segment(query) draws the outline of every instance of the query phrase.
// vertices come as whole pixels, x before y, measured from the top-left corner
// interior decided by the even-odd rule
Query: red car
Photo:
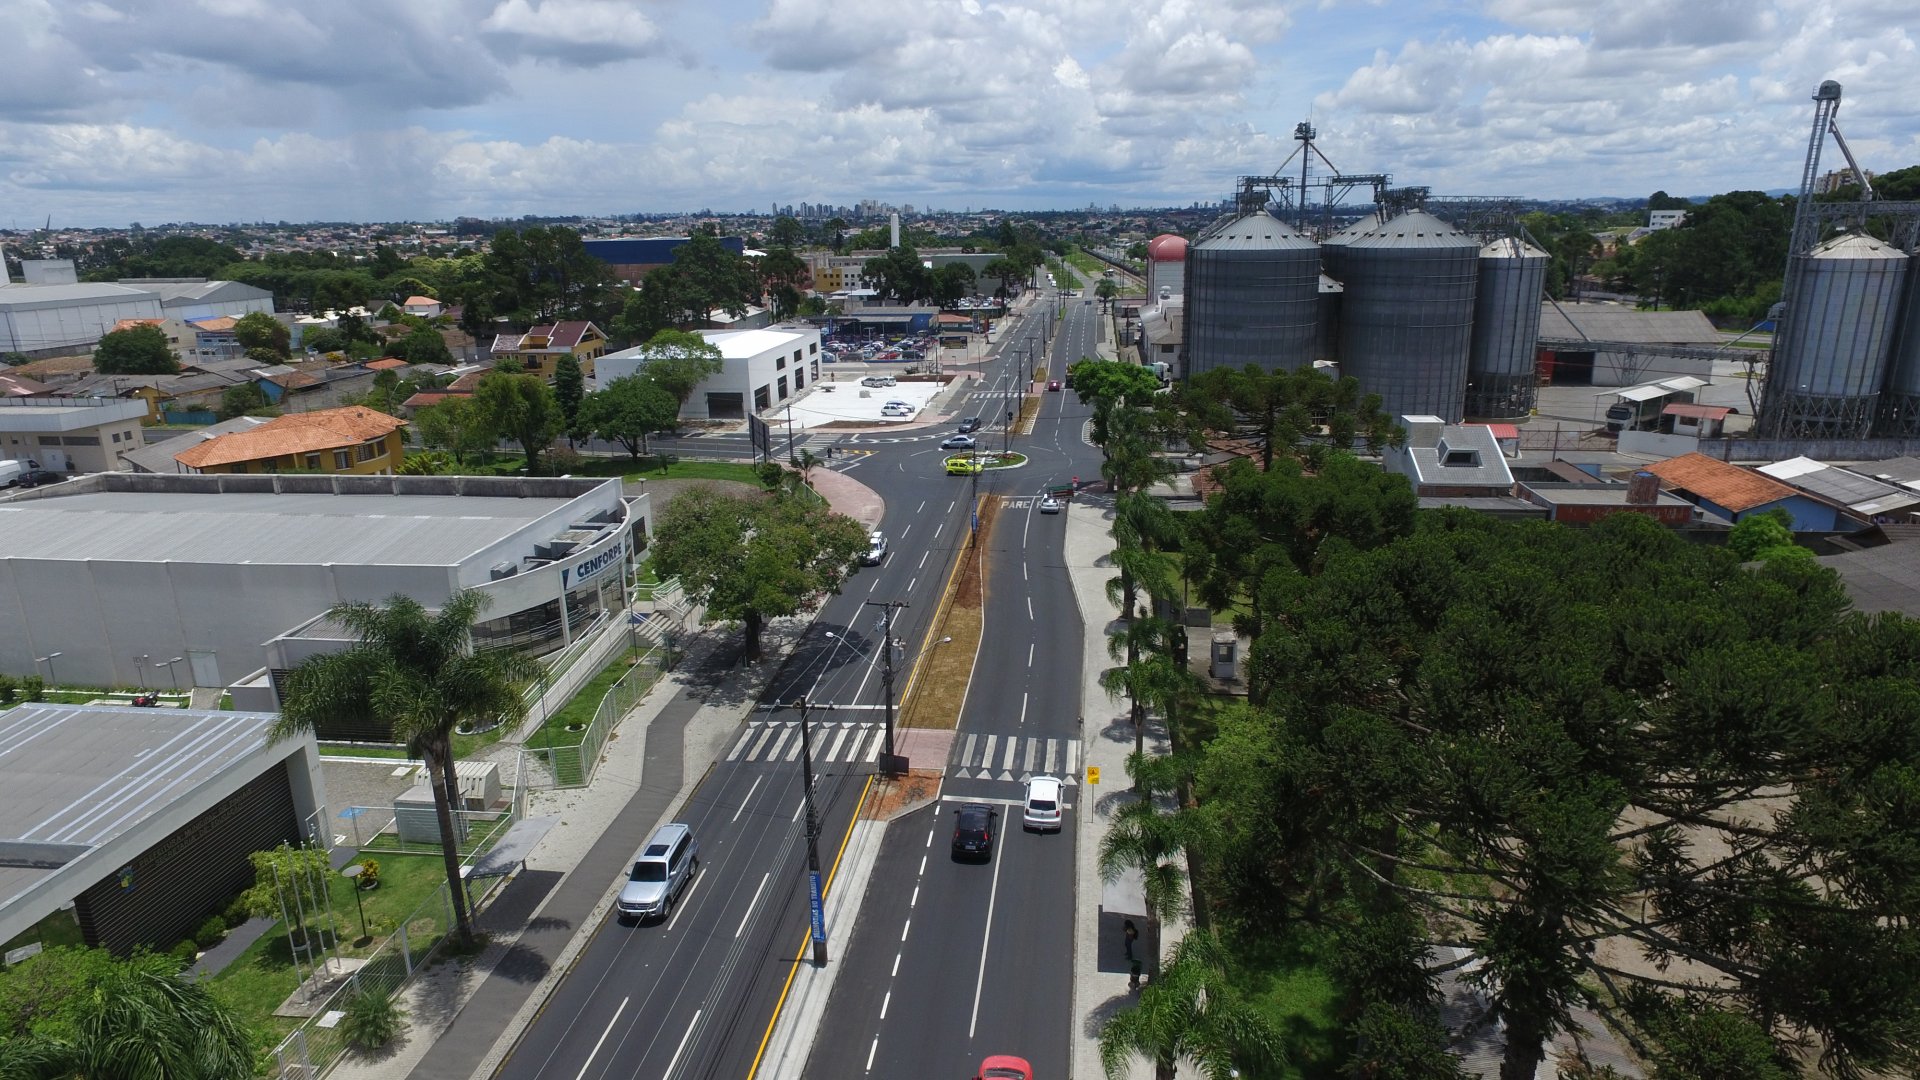
[[[1049,382],[1047,389],[1050,391],[1058,391],[1062,389],[1062,383],[1058,380],[1053,380]]]
[[[1024,1059],[1007,1055],[994,1055],[987,1058],[982,1062],[974,1080],[1034,1080],[1031,1065]]]

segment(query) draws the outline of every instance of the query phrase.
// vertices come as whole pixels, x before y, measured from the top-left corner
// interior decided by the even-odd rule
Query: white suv
[[[869,533],[869,548],[859,557],[862,565],[873,566],[878,565],[884,561],[888,550],[888,544],[883,532],[876,530]]]

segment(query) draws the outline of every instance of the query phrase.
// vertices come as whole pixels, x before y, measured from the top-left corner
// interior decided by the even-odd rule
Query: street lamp
[[[145,678],[145,671],[151,655],[145,654],[133,657],[136,668],[136,674],[142,690],[147,689]]]
[[[365,866],[361,863],[352,863],[342,869],[341,873],[349,879],[356,902],[360,925],[362,932],[360,939],[355,943],[362,945],[371,940],[367,929],[358,881],[359,876],[364,872]]]
[[[803,794],[805,811],[809,882],[810,922],[813,959],[817,967],[824,967],[828,960],[821,873],[818,852],[818,823],[813,797],[813,776],[811,764],[811,747],[808,711],[810,704],[805,698],[798,698],[791,706],[799,711],[802,742]]]
[[[175,657],[163,662],[159,662],[154,665],[155,668],[166,667],[169,671],[170,676],[172,680],[174,689],[177,693],[179,689],[179,685],[176,672],[174,665],[184,661],[184,657]]]
[[[46,663],[48,671],[48,688],[52,689],[58,685],[53,661],[64,654],[59,651],[53,651],[45,656],[35,658],[37,663]]]

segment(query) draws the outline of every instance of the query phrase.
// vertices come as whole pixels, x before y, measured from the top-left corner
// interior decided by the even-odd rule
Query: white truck
[[[23,474],[32,470],[39,470],[41,467],[37,461],[30,459],[0,460],[0,487],[9,486]]]

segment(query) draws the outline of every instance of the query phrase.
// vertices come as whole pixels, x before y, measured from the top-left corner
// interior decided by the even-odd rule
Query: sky
[[[1920,1],[1910,0],[481,0],[0,0],[7,77],[0,93],[0,228],[209,222],[446,220],[455,216],[765,210],[772,204],[885,202],[954,210],[1186,205],[1225,198],[1239,175],[1274,173],[1295,150],[1294,125],[1311,119],[1323,153],[1343,172],[1383,172],[1442,194],[1565,198],[1797,188],[1813,117],[1810,95],[1824,78],[1846,88],[1838,125],[1866,169],[1885,172],[1920,163]],[[1822,168],[1841,164],[1829,143]]]

